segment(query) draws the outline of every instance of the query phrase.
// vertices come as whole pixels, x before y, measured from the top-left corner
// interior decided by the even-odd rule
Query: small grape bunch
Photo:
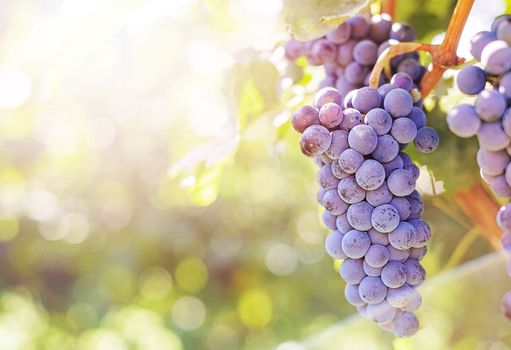
[[[301,106],[294,115],[292,122],[295,129],[301,133],[300,145],[304,154],[314,158],[320,168],[316,176],[320,187],[316,199],[325,209],[322,215],[323,224],[332,231],[326,238],[325,247],[328,254],[335,259],[343,259],[339,273],[346,283],[345,296],[348,302],[357,307],[358,312],[376,323],[382,328],[402,337],[414,336],[418,328],[418,320],[413,312],[420,306],[422,299],[416,288],[425,278],[425,272],[419,261],[425,256],[431,233],[429,225],[422,219],[423,203],[420,195],[416,189],[416,181],[419,176],[419,169],[403,150],[411,142],[420,152],[430,153],[438,147],[439,137],[435,130],[426,126],[426,117],[421,107],[420,95],[414,87],[413,79],[408,74],[398,73],[392,77],[391,82],[383,85],[376,89],[365,87],[353,91],[344,101],[338,90],[327,87],[316,93],[313,106]]]
[[[326,77],[320,84],[320,88],[327,87],[335,87],[344,98],[350,92],[361,87],[369,85],[370,74],[378,58],[385,49],[399,42],[409,42],[415,40],[415,31],[411,26],[401,23],[394,23],[388,14],[379,14],[371,17],[361,16],[352,17],[338,26],[335,30],[320,38],[304,42],[293,40],[286,42],[284,46],[287,59],[294,60],[301,56],[306,56],[309,63],[314,66],[324,66]],[[417,52],[412,52],[394,57],[391,61],[391,66],[393,73],[401,72],[406,73],[412,77],[414,83],[418,84],[427,69],[419,63],[419,56]],[[381,82],[386,82],[384,75]]]
[[[474,104],[461,104],[450,110],[447,116],[448,127],[455,135],[465,138],[477,136],[479,147],[476,157],[482,179],[490,186],[495,195],[506,198],[511,196],[511,110],[510,106],[511,94],[511,15],[505,15],[495,18],[490,31],[483,31],[476,34],[471,40],[470,51],[477,61],[476,65],[468,65],[461,69],[456,80],[458,88],[466,95],[477,95]],[[504,232],[502,239],[503,248],[511,252],[510,234],[511,230],[511,208],[508,204],[501,208],[497,216],[497,223]],[[503,299],[504,314],[511,319],[511,291]]]

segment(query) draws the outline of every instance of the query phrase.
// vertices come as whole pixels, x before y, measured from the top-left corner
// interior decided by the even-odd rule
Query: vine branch
[[[382,11],[380,12],[390,15],[390,16],[393,20],[395,19],[396,5],[396,1],[398,0],[383,0],[382,3]]]

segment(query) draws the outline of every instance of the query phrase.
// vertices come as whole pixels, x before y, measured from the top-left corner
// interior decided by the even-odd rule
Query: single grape
[[[403,337],[410,337],[416,334],[419,326],[417,317],[411,312],[403,311],[405,312],[398,312],[395,317],[393,321],[393,326],[392,331],[396,336]]]
[[[325,153],[324,153],[319,156],[321,159],[324,165],[332,165],[330,164],[334,161],[332,159],[328,157]]]
[[[355,173],[360,167],[364,161],[364,157],[362,154],[351,148],[348,148],[340,154],[338,162],[341,170],[346,173],[351,174]]]
[[[337,27],[335,31],[329,32],[326,36],[326,38],[331,42],[335,44],[341,44],[346,42],[350,39],[351,31],[351,27],[349,23],[347,22],[343,22],[342,24]]]
[[[366,305],[366,302],[360,297],[359,290],[359,286],[357,285],[350,284],[346,284],[345,288],[344,293],[346,299],[351,305],[356,306],[361,306]]]
[[[422,302],[422,298],[420,294],[421,293],[415,293],[411,299],[402,309],[402,311],[406,311],[413,312],[417,310],[421,306]]]
[[[386,134],[387,135],[378,136],[377,145],[375,149],[371,154],[374,159],[382,163],[387,163],[395,159],[399,152],[399,144],[393,136]]]
[[[344,234],[353,229],[349,223],[347,219],[347,214],[345,213],[338,216],[337,215],[336,222],[336,229],[343,234]]]
[[[323,205],[331,214],[336,215],[340,215],[346,212],[349,205],[340,198],[338,194],[337,189],[329,189],[324,195],[322,199]]]
[[[419,248],[411,248],[409,254],[409,258],[415,259],[420,261],[421,260],[423,259],[427,252],[427,246]]]
[[[366,191],[358,185],[354,176],[350,176],[340,180],[338,187],[338,191],[340,196],[346,203],[353,204],[357,203],[361,201],[365,198]]]
[[[480,146],[487,149],[491,151],[499,151],[505,149],[509,144],[510,140],[503,128],[501,123],[497,122],[492,123],[482,123],[478,133],[478,139]]]
[[[344,115],[343,120],[340,125],[339,128],[346,131],[349,131],[354,128],[354,127],[363,123],[363,117],[361,113],[357,110],[352,108],[349,108],[344,110]]]
[[[352,62],[353,60],[353,49],[355,45],[356,45],[358,41],[352,39],[340,45],[339,45],[337,53],[337,63],[342,66],[346,66]]]
[[[342,97],[336,89],[332,88],[323,88],[316,93],[314,100],[314,104],[317,109],[321,109],[325,104],[330,103],[334,103],[338,105],[342,105]]]
[[[317,181],[322,188],[329,189],[333,189],[337,187],[339,183],[340,180],[336,178],[333,174],[331,170],[331,166],[327,164],[326,164],[318,171],[317,176]]]
[[[422,217],[424,209],[424,207],[422,199],[418,191],[414,190],[410,195],[406,196],[406,198],[410,204],[410,208],[411,208],[410,212],[409,219],[417,219]]]
[[[315,108],[311,106],[306,105],[298,108],[293,115],[292,121],[292,125],[297,132],[303,133],[305,129],[312,125],[316,125],[319,124],[319,113]]]
[[[381,108],[374,108],[367,112],[364,119],[365,123],[371,127],[379,137],[380,136],[387,134],[390,130],[392,126],[392,119],[389,113],[385,110]]]
[[[346,96],[350,92],[357,89],[360,86],[357,84],[353,84],[348,82],[344,76],[344,74],[341,75],[336,79],[335,87],[342,96]]]
[[[374,190],[367,191],[366,194],[366,201],[374,207],[384,204],[390,203],[393,198],[392,194],[388,188],[387,184],[384,182],[381,186]]]
[[[370,87],[362,87],[354,93],[352,102],[354,108],[358,110],[362,113],[366,113],[375,108],[379,107],[381,103],[381,97],[378,90],[374,89]]]
[[[325,249],[329,256],[335,259],[343,259],[347,258],[347,256],[342,249],[342,245],[343,234],[338,231],[339,230],[334,230],[326,237],[325,242]]]
[[[387,246],[387,250],[388,248],[390,254],[389,261],[394,261],[403,262],[407,260],[410,255],[413,248],[404,250],[400,250],[395,248],[391,245],[390,244]]]
[[[393,198],[390,203],[392,205],[397,209],[401,220],[403,221],[408,219],[411,213],[411,206],[410,201],[404,197],[393,197]]]
[[[476,112],[480,118],[484,121],[489,122],[493,122],[499,120],[506,108],[506,101],[504,97],[498,92],[494,90],[483,90],[478,95],[474,105]]]
[[[316,197],[317,200],[319,204],[321,204],[323,207],[323,199],[324,195],[328,190],[325,189],[320,187],[317,192]]]
[[[406,281],[407,277],[407,272],[405,266],[401,262],[393,261],[389,261],[383,268],[381,274],[381,279],[384,285],[390,288],[398,288],[404,285]]]
[[[475,95],[479,93],[484,90],[486,83],[486,76],[485,71],[478,67],[470,65],[465,67],[460,70],[456,78],[456,82],[459,89],[464,93],[468,95]]]
[[[399,23],[393,23],[389,36],[390,39],[398,40],[400,42],[410,42],[415,40],[415,32],[413,28],[407,24]]]
[[[308,156],[316,156],[321,154],[325,152],[329,147],[331,143],[332,139],[329,131],[324,127],[320,125],[311,125],[305,129],[301,137],[300,142],[302,149],[306,152]]]
[[[360,65],[359,63],[355,62],[351,62],[346,66],[345,70],[344,79],[351,84],[360,86],[363,82],[366,75],[369,71],[368,67]]]
[[[481,60],[481,55],[484,48],[490,43],[496,40],[496,36],[494,33],[487,31],[482,31],[473,36],[470,42],[470,46],[469,48],[472,55],[479,61]]]
[[[336,46],[325,39],[318,39],[313,45],[310,53],[314,60],[315,61],[321,64],[332,62],[335,62],[336,56],[336,50],[337,50]]]
[[[491,188],[496,195],[500,197],[510,197],[511,195],[511,188],[507,182],[505,176],[506,175],[499,175],[490,180],[489,184]]]
[[[352,284],[356,285],[360,283],[366,275],[363,270],[363,259],[356,259],[346,258],[342,263],[339,270],[340,275],[348,284]]]
[[[412,78],[410,79],[416,80],[420,79],[423,73],[421,64],[416,59],[412,58],[406,58],[400,62],[397,68],[398,73],[403,73],[408,75]]]
[[[357,39],[361,39],[367,36],[369,32],[369,24],[365,17],[361,16],[356,16],[348,19],[347,22],[350,24],[352,37]]]
[[[413,259],[409,259],[403,263],[406,270],[406,283],[413,286],[413,285],[417,285],[424,281],[426,273],[424,269],[420,263],[417,260]]]
[[[399,72],[395,74],[392,76],[390,83],[393,88],[400,88],[405,90],[409,92],[413,89],[414,85],[414,83],[410,75],[405,72]]]
[[[348,132],[344,130],[336,130],[331,133],[331,138],[332,140],[329,148],[324,152],[328,157],[332,159],[338,159],[341,153],[348,148]]]
[[[347,218],[350,225],[355,229],[361,231],[367,231],[372,228],[371,221],[371,216],[374,209],[371,205],[364,201],[363,201],[350,205],[347,211]],[[368,235],[364,233],[366,236]]]
[[[507,232],[505,232],[501,237],[501,244],[503,249],[507,252],[511,252],[511,234]],[[370,248],[371,250],[371,247]]]
[[[361,299],[365,302],[369,304],[377,304],[381,302],[385,299],[387,292],[387,287],[383,284],[381,279],[378,277],[366,276],[360,283],[359,288],[359,292]]]
[[[499,25],[505,21],[509,21],[510,17],[510,15],[504,14],[503,15],[497,16],[494,20],[491,26],[491,31],[495,34],[498,30]]]
[[[398,210],[394,206],[390,204],[384,204],[375,208],[372,213],[371,218],[371,222],[373,227],[378,231],[383,233],[387,233],[391,232],[397,228],[400,222],[400,218]]]
[[[505,231],[511,231],[511,205],[507,204],[509,205],[502,206],[499,210],[497,214],[497,223],[500,228]]]
[[[408,195],[414,191],[415,187],[416,179],[414,175],[410,170],[404,169],[396,169],[388,176],[387,183],[390,191],[396,196],[404,196]]]
[[[414,298],[414,294],[418,293],[416,290],[406,283],[401,286],[397,288],[392,288],[388,289],[387,296],[387,300],[391,306],[398,308],[403,308]],[[406,278],[406,270],[405,272],[405,280]]]
[[[399,87],[391,83],[387,83],[382,85],[378,88],[378,91],[383,100],[389,92]]]
[[[487,44],[484,48],[481,54],[481,62],[485,71],[493,75],[499,75],[504,73],[511,69],[511,50],[505,41],[500,40],[496,40]]]
[[[413,99],[409,92],[405,90],[400,88],[396,88],[387,93],[384,100],[384,107],[394,118],[403,117],[409,114],[413,107]]]
[[[417,131],[417,134],[414,140],[414,144],[417,150],[423,153],[429,153],[435,151],[439,144],[439,136],[435,129],[428,127],[423,127]]]
[[[378,231],[373,228],[368,231],[368,234],[370,238],[372,244],[376,244],[386,246],[388,250],[389,244],[388,235],[383,233],[378,232]],[[390,255],[390,250],[389,253]]]
[[[502,21],[498,26],[496,31],[497,39],[500,40],[504,41],[508,44],[510,44],[511,42],[511,23],[508,18],[507,20]]]
[[[501,120],[502,126],[505,132],[508,137],[511,137],[511,108],[508,108],[504,113]]]
[[[404,165],[402,158],[399,155],[389,162],[382,164],[385,170],[386,176],[387,177],[395,170],[399,169],[403,169]]]
[[[340,106],[334,103],[325,103],[321,108],[319,112],[319,117],[321,125],[327,128],[333,128],[337,126],[341,123],[343,118],[343,114],[342,110]]]
[[[426,116],[423,110],[420,108],[414,106],[411,111],[409,115],[405,116],[414,122],[416,126],[417,129],[420,129],[426,126]]]
[[[498,83],[498,90],[506,99],[510,99],[511,97],[511,72],[508,72],[501,77]]]
[[[391,130],[391,134],[394,139],[398,142],[402,144],[406,144],[414,140],[418,132],[416,125],[413,121],[405,117],[395,119]]]
[[[380,43],[388,39],[389,35],[392,25],[392,18],[387,14],[383,13],[381,14],[372,16],[370,22],[369,35],[370,39],[377,43]]]
[[[371,66],[369,65],[374,65],[377,59],[377,52],[378,48],[376,44],[372,41],[367,39],[361,41],[356,44],[353,50],[353,56],[356,62],[362,65]]]
[[[356,180],[360,187],[368,191],[377,189],[382,185],[385,180],[385,171],[382,165],[378,161],[371,159],[366,159],[362,164],[356,172],[355,175]]]
[[[492,176],[496,176],[502,174],[504,170],[510,161],[509,155],[504,151],[490,151],[484,148],[480,148],[477,153],[477,163],[484,173]]]
[[[396,313],[396,309],[391,306],[388,302],[384,300],[380,303],[376,304],[368,304],[367,307],[366,312],[369,319],[379,324],[383,324],[388,323],[392,324],[392,321],[395,317]]]
[[[363,124],[356,126],[349,131],[348,140],[349,146],[363,155],[368,155],[373,152],[377,145],[377,136],[374,130],[370,126]]]
[[[378,277],[381,275],[381,271],[382,269],[381,267],[377,268],[375,268],[369,265],[365,259],[364,260],[363,265],[363,269],[365,273],[367,276]]]
[[[358,89],[354,88],[346,94],[344,100],[343,105],[345,109],[349,108],[353,108],[353,104],[352,101]]]
[[[334,230],[338,227],[336,225],[336,219],[338,218],[334,215],[325,210],[325,211],[322,212],[322,222],[324,225],[326,227],[332,230]]]
[[[414,246],[416,242],[415,241],[417,234],[415,229],[412,225],[407,222],[400,222],[397,227],[393,231],[389,233],[389,241],[392,246],[397,249],[404,250],[408,249]]]
[[[369,248],[365,256],[365,262],[370,266],[375,268],[379,268],[385,266],[390,258],[390,253],[388,249],[384,246],[379,244],[372,244]]]
[[[449,111],[447,115],[447,123],[449,128],[451,132],[460,137],[466,138],[474,136],[477,134],[481,126],[481,121],[478,116],[476,112],[474,107],[468,104],[460,104]]]
[[[289,60],[293,60],[293,61],[297,59],[305,53],[305,48],[303,42],[296,40],[288,40],[284,45],[285,55]]]

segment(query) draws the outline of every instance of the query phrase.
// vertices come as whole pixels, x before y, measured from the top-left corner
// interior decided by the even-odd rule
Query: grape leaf
[[[356,15],[361,10],[370,4],[374,0],[283,0],[283,11],[284,19],[290,32],[296,39],[303,40],[308,40],[322,36],[331,31],[339,24],[346,20],[348,17]]]

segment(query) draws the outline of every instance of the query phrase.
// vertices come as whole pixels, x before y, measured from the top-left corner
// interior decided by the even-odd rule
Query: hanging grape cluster
[[[478,62],[473,65],[468,65],[461,69],[457,76],[456,81],[459,90],[468,95],[477,95],[474,104],[460,104],[448,112],[447,121],[449,128],[455,135],[465,138],[477,136],[479,147],[477,154],[477,161],[482,179],[488,184],[497,196],[506,198],[511,196],[511,76],[511,15],[504,15],[496,18],[491,27],[491,31],[483,31],[476,34],[470,41],[470,52]],[[499,210],[497,217],[497,223],[504,232],[502,239],[503,248],[511,252],[511,204],[509,203]],[[503,298],[503,304],[506,315],[511,319],[511,291]]]

